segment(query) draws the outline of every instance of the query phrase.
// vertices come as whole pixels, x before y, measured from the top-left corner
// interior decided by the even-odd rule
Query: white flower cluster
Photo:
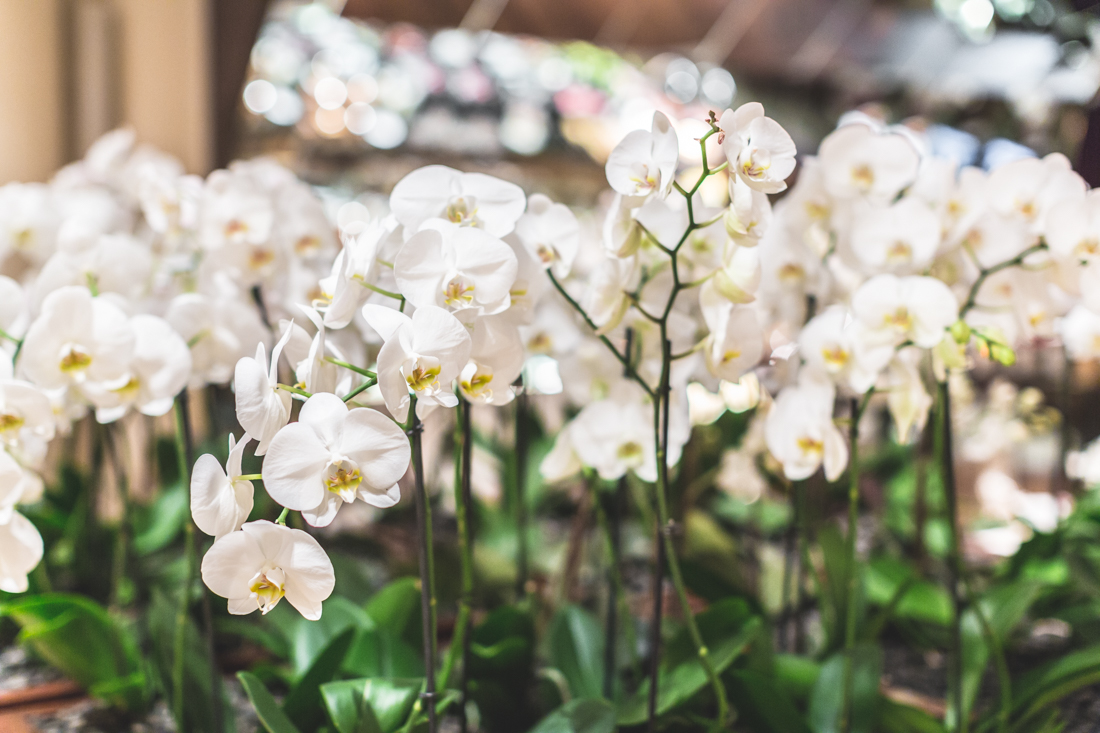
[[[3,341],[0,371],[0,589],[12,592],[27,590],[27,575],[42,558],[43,543],[34,526],[14,508],[42,497],[42,481],[37,474],[44,466],[49,441],[89,413],[100,423],[112,423],[133,410],[152,417],[166,414],[184,387],[229,382],[236,362],[272,338],[252,289],[260,285],[270,314],[285,312],[277,294],[314,287],[335,254],[336,240],[315,195],[289,172],[270,161],[240,163],[205,180],[184,174],[181,163],[151,148],[136,146],[133,132],[119,129],[96,142],[83,159],[62,169],[48,184],[8,184],[0,188],[0,330]]]

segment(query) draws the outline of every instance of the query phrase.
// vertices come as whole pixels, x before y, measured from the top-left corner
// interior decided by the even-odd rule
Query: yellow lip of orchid
[[[93,360],[91,355],[79,345],[75,344],[68,344],[63,349],[59,364],[61,372],[70,373],[82,371],[88,368],[91,364]]]
[[[281,568],[270,568],[259,572],[252,578],[249,584],[250,597],[254,600],[264,616],[279,603],[285,594],[285,574]]]

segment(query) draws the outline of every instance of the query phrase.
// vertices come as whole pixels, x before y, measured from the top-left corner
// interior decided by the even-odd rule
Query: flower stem
[[[185,581],[181,590],[174,630],[174,643],[172,689],[173,714],[179,728],[184,731],[186,639],[186,630],[192,589],[198,564],[194,521],[190,516],[184,526],[184,550],[186,561]],[[222,731],[222,704],[221,679],[215,656],[212,615],[209,597],[203,586],[201,592],[204,640],[208,657],[211,683],[211,712],[215,731]],[[188,405],[188,393],[185,389],[176,399],[175,410],[175,444],[180,480],[185,492],[190,493],[190,474],[192,454]]]
[[[313,395],[310,392],[294,386],[282,384],[281,383],[277,385],[277,389],[281,389],[290,393],[302,396],[308,399]]]
[[[845,639],[843,726],[843,730],[851,731],[853,695],[854,656],[857,626],[856,608],[859,598],[859,575],[857,567],[857,548],[860,468],[859,463],[859,423],[865,402],[861,403],[858,398],[852,398],[851,403],[851,423],[849,427],[850,450],[849,467],[848,518],[848,532],[846,540],[847,596],[845,607]]]
[[[976,307],[976,300],[982,286],[989,277],[1004,269],[1021,265],[1027,257],[1037,252],[1044,251],[1048,248],[1043,241],[1026,249],[1015,257],[985,269],[981,269],[976,280],[970,289],[967,299],[959,311],[959,318],[963,320],[969,311]]]
[[[372,377],[354,389],[342,398],[345,403],[350,401],[360,394],[376,384],[377,384],[377,380]]]
[[[414,395],[409,408],[410,414],[407,432],[411,443],[416,495],[416,509],[420,540],[419,564],[420,568],[422,628],[425,674],[425,691],[420,694],[427,712],[429,733],[437,733],[435,664],[437,649],[436,626],[436,601],[435,594],[432,525],[430,498],[425,487],[421,435],[423,427],[416,412],[416,399]]]
[[[472,611],[473,597],[473,553],[472,530],[470,526],[470,510],[472,505],[470,475],[473,440],[470,418],[471,404],[460,396],[455,434],[455,464],[456,472],[454,485],[457,527],[460,547],[461,579],[461,591],[458,614],[451,644],[440,675],[440,686],[444,688],[449,686],[451,674],[460,656],[462,675],[459,685],[460,696],[458,713],[460,732],[466,733],[468,726],[466,715],[470,642],[468,630]]]
[[[112,566],[110,605],[119,610],[125,603],[122,590],[126,577],[131,508],[127,475],[119,455],[114,433],[117,424],[102,425],[107,456],[114,475],[122,506],[116,538]]]
[[[243,474],[236,477],[241,480],[251,481],[262,480],[262,474]]]
[[[517,600],[525,598],[527,594],[527,584],[529,573],[527,538],[526,460],[529,447],[527,395],[521,387],[516,397],[515,428],[515,503],[514,507],[517,539],[516,563],[517,567],[515,590]]]
[[[948,562],[950,592],[953,606],[952,651],[949,668],[955,716],[955,732],[966,733],[969,723],[963,691],[962,658],[963,649],[962,638],[962,617],[964,602],[961,585],[962,567],[957,504],[957,488],[954,468],[951,409],[949,383],[945,380],[937,384],[937,446],[941,464],[950,539]]]
[[[282,526],[286,526],[286,521],[290,511],[289,508],[284,507],[281,511],[275,523]]]
[[[376,379],[376,373],[370,370],[365,369],[344,361],[329,357],[325,357],[325,362],[326,361],[340,367],[344,368],[371,379]]]

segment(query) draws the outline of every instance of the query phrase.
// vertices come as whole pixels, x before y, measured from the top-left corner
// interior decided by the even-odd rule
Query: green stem
[[[377,379],[369,379],[354,389],[342,398],[345,403],[350,401],[360,394],[376,384],[377,384]]]
[[[473,601],[473,545],[470,524],[470,511],[472,503],[470,474],[473,442],[470,414],[472,407],[460,394],[455,434],[455,479],[454,486],[457,527],[460,547],[461,577],[461,593],[454,635],[440,675],[439,686],[445,689],[449,686],[451,674],[460,656],[462,675],[459,685],[460,697],[458,714],[460,731],[466,733],[468,726],[465,709],[468,695],[469,643],[468,625],[471,617]]]
[[[992,628],[980,602],[976,601],[972,588],[968,579],[964,577],[963,581],[965,585],[970,606],[974,611],[978,619],[995,664],[1000,695],[1000,706],[996,720],[997,733],[1007,733],[1012,707],[1011,676],[1008,667],[1002,644]]]
[[[966,733],[969,725],[969,716],[963,692],[962,657],[963,653],[962,630],[962,619],[964,604],[961,589],[962,565],[958,522],[957,493],[953,456],[950,393],[948,381],[938,382],[937,395],[937,423],[936,448],[941,465],[950,539],[948,563],[950,590],[953,605],[952,650],[950,661],[950,678],[952,686],[955,719],[955,732]]]
[[[1004,269],[1021,265],[1026,258],[1035,253],[1046,250],[1047,246],[1043,241],[1028,248],[1012,259],[1002,262],[980,271],[978,277],[968,293],[967,299],[959,311],[959,319],[965,318],[968,312],[976,306],[976,299],[983,284],[989,277]]]
[[[263,479],[262,474],[243,474],[236,477],[241,480],[252,481],[261,480]]]
[[[275,523],[279,525],[285,526],[290,510],[284,507],[281,511]]]
[[[340,367],[344,368],[371,379],[376,379],[377,376],[375,372],[357,366],[347,362],[329,357],[326,357],[325,360],[330,363]]]
[[[297,387],[296,387],[279,383],[277,386],[278,389],[281,389],[290,393],[302,396],[308,399],[313,394]]]
[[[671,363],[671,345],[666,336],[666,329],[662,326],[662,335],[664,339],[662,384],[660,390],[661,412],[661,424],[657,435],[658,447],[658,481],[656,487],[658,517],[670,578],[675,588],[685,622],[703,668],[710,683],[718,705],[718,711],[714,730],[724,730],[729,713],[729,705],[725,689],[709,657],[709,653],[695,619],[690,602],[673,542],[667,497],[668,479],[668,459],[670,396],[669,374]]]
[[[421,440],[423,426],[416,413],[416,399],[414,395],[411,400],[407,433],[410,439],[412,451],[412,465],[415,479],[417,520],[420,538],[419,556],[421,591],[422,634],[424,650],[425,682],[425,692],[421,695],[427,712],[429,733],[437,733],[436,688],[437,629],[431,506],[424,480],[423,455]]]
[[[359,281],[361,285],[372,291],[395,300],[404,301],[403,296],[397,293],[383,289],[365,282]]]
[[[859,598],[859,578],[856,540],[858,531],[859,491],[860,468],[859,463],[859,423],[867,397],[862,402],[854,397],[851,401],[851,423],[849,429],[850,446],[848,508],[848,532],[846,541],[847,585],[847,599],[845,609],[845,639],[843,729],[847,731],[851,728],[854,663],[854,652],[856,639],[857,621],[856,609]]]
[[[515,426],[515,485],[514,504],[517,542],[516,561],[517,569],[515,589],[517,599],[526,598],[529,572],[527,533],[527,502],[526,491],[527,469],[526,460],[529,447],[527,397],[522,387],[516,397]]]
[[[114,475],[122,506],[116,538],[112,566],[110,605],[119,610],[125,603],[122,589],[125,583],[130,529],[131,507],[128,479],[125,468],[119,455],[114,433],[117,424],[102,425],[106,452]]]

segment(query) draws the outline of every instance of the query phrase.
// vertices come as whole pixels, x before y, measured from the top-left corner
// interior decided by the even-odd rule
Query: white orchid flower
[[[757,247],[749,246],[739,246],[731,240],[726,247],[723,266],[714,273],[714,277],[707,283],[732,303],[742,304],[749,303],[755,300],[762,276],[761,255]]]
[[[843,382],[857,394],[863,394],[873,386],[879,372],[884,364],[880,363],[883,357],[873,360],[864,347],[861,328],[849,310],[844,305],[833,305],[809,321],[803,329],[799,337],[799,351],[808,366],[813,369],[829,375],[835,382]]]
[[[197,527],[206,534],[219,538],[240,529],[253,509],[254,501],[254,487],[251,481],[242,478],[242,459],[245,447],[253,439],[245,432],[238,444],[232,434],[229,435],[229,455],[224,470],[214,455],[206,454],[199,457],[192,471],[190,489],[190,503],[191,513]]]
[[[506,314],[479,319],[473,326],[470,360],[459,375],[459,387],[466,399],[476,404],[502,405],[512,401],[515,396],[510,386],[522,372],[525,360],[523,344],[517,327],[508,319]]]
[[[358,499],[372,506],[386,508],[395,505],[400,499],[398,481],[408,469],[411,453],[408,439],[401,428],[381,413],[367,408],[349,409],[341,399],[332,394],[320,393],[309,398],[302,407],[298,421],[282,428],[272,441],[263,466],[262,474],[265,488],[271,497],[282,506],[302,512],[303,518],[313,526],[328,526],[341,507]]]
[[[591,274],[581,302],[585,311],[598,328],[597,334],[602,335],[611,331],[621,322],[630,304],[627,292],[630,284],[635,278],[637,262],[633,257],[622,259],[614,257],[605,257]]]
[[[42,538],[34,524],[18,512],[12,512],[10,518],[0,526],[0,590],[10,593],[23,593],[29,588],[27,576],[38,564],[42,560],[44,549]]]
[[[59,213],[54,203],[50,187],[41,183],[10,183],[0,187],[0,258],[18,251],[36,264],[44,261],[54,250],[58,225]]]
[[[1047,225],[1056,221],[1050,215],[1054,205],[1085,198],[1087,185],[1080,175],[1073,171],[1070,161],[1062,154],[1052,153],[1041,159],[1027,158],[1014,161],[996,168],[989,174],[987,186],[987,199],[990,207],[999,213],[1022,223],[1030,234],[1038,236],[1046,232]]]
[[[1100,358],[1100,315],[1081,305],[1077,305],[1061,320],[1060,332],[1070,359],[1083,361]]]
[[[44,299],[39,317],[29,327],[20,356],[19,371],[40,387],[50,389],[89,383],[116,384],[126,375],[134,351],[134,334],[126,314],[117,306],[103,297],[94,297],[86,287],[68,286],[54,291]]]
[[[203,581],[212,592],[228,599],[229,614],[244,615],[259,609],[265,615],[284,597],[306,620],[318,620],[322,614],[322,602],[330,596],[335,585],[334,571],[330,560],[317,541],[306,532],[265,521],[245,523],[239,531],[232,532],[218,539],[203,558],[201,569]]]
[[[718,125],[721,130],[721,144],[732,171],[749,187],[763,193],[777,193],[786,189],[786,179],[793,172],[795,165],[796,146],[790,136],[778,122],[764,115],[764,109],[761,104],[753,102],[742,105],[737,110],[727,109],[720,118]]]
[[[235,406],[238,421],[247,433],[258,441],[256,455],[264,456],[272,439],[290,419],[291,397],[289,392],[278,388],[278,364],[280,355],[291,333],[288,329],[272,351],[270,363],[268,361],[263,342],[257,344],[255,357],[244,357],[237,362],[234,374]]]
[[[887,405],[897,430],[897,440],[901,443],[908,443],[920,436],[926,423],[933,400],[926,390],[919,369],[921,350],[911,347],[899,351],[886,370]]]
[[[739,177],[732,177],[729,183],[729,194],[731,202],[723,218],[727,234],[738,246],[755,247],[766,232],[772,220],[772,208],[766,194],[751,187]]]
[[[237,170],[219,170],[210,174],[206,181],[201,203],[200,236],[202,244],[206,250],[220,250],[224,248],[238,248],[246,250],[264,247],[270,239],[276,215],[271,198],[244,174]]]
[[[498,238],[480,229],[456,226],[437,219],[429,222],[403,245],[394,262],[394,276],[401,294],[416,307],[437,306],[455,312],[467,310],[476,315],[491,315],[507,309],[511,301],[511,288],[518,272],[518,261],[512,249]]]
[[[665,197],[672,188],[679,158],[679,146],[676,134],[669,119],[662,112],[655,112],[650,131],[636,130],[627,134],[610,153],[605,168],[606,176],[611,188],[623,196],[646,197],[654,193]]]
[[[308,306],[298,305],[299,309],[307,316],[316,328],[315,334],[311,337],[303,328],[292,321],[280,320],[280,329],[284,338],[288,338],[282,353],[294,370],[296,386],[310,393],[325,392],[335,393],[344,387],[350,387],[350,377],[345,384],[341,383],[340,372],[337,366],[327,360],[333,350],[326,342],[327,329],[321,315],[314,309]],[[332,355],[343,360],[339,354],[332,353]]]
[[[855,207],[855,218],[850,237],[850,247],[862,263],[874,271],[889,271],[909,274],[926,269],[935,256],[941,240],[941,220],[928,204],[914,196],[907,196],[886,207],[868,206]]]
[[[847,124],[828,134],[819,147],[818,159],[822,169],[825,187],[833,196],[843,199],[861,196],[878,203],[888,203],[903,189],[913,183],[917,175],[920,162],[920,154],[907,136],[897,133],[877,131],[864,124]]]
[[[48,442],[54,438],[56,424],[52,406],[49,397],[42,391],[28,382],[8,379],[0,381],[0,441],[10,449],[17,449],[30,441]]]
[[[608,253],[617,257],[628,257],[636,253],[641,245],[644,232],[635,217],[638,200],[616,193],[613,201],[607,212],[603,225],[602,235],[604,247]]]
[[[101,423],[109,423],[121,418],[132,406],[144,415],[159,416],[171,410],[176,396],[186,387],[191,375],[191,354],[186,343],[166,320],[151,315],[139,314],[130,319],[130,326],[134,334],[134,346],[132,358],[124,382],[118,385],[91,384],[84,391],[96,408],[96,418]]]
[[[536,194],[528,198],[528,210],[516,223],[515,232],[520,241],[533,258],[545,268],[551,270],[556,277],[564,279],[569,273],[580,246],[580,226],[571,209],[563,204],[555,203],[543,194]]]
[[[784,389],[776,399],[765,420],[765,438],[768,450],[783,466],[785,476],[792,481],[810,478],[824,463],[826,479],[832,482],[840,476],[848,462],[848,449],[844,438],[832,420],[836,389],[827,377],[811,369],[804,369],[800,375],[798,385]]]
[[[198,387],[204,384],[225,384],[233,377],[236,362],[254,352],[254,343],[269,343],[270,333],[262,321],[254,305],[235,297],[210,297],[197,293],[186,293],[173,298],[164,317],[190,346],[192,361],[192,386]]]
[[[362,310],[363,318],[385,340],[376,360],[378,385],[387,408],[395,420],[404,424],[407,418],[411,392],[416,394],[418,414],[422,417],[435,405],[454,407],[458,400],[452,391],[452,383],[469,361],[471,338],[465,326],[446,310],[432,306],[418,308],[411,318],[394,309],[367,303]]]
[[[374,285],[378,275],[380,247],[392,231],[389,220],[372,219],[363,230],[353,235],[347,233],[343,238],[344,246],[333,263],[333,276],[335,280],[330,302],[324,310],[324,325],[333,328],[342,328],[350,323],[356,312],[374,292],[368,286]]]
[[[733,382],[737,381],[745,372],[753,368],[763,355],[763,332],[755,310],[749,307],[734,305],[707,283],[700,289],[700,304],[702,313],[709,331],[703,351],[708,371],[717,378]]]
[[[441,218],[461,226],[478,228],[495,237],[502,237],[510,233],[526,207],[525,194],[519,186],[481,173],[464,173],[442,165],[430,165],[411,172],[395,185],[390,196],[390,207],[395,217],[405,228],[407,235],[418,231],[424,222],[433,218]]]
[[[900,277],[882,273],[870,279],[857,290],[852,299],[852,311],[872,341],[893,346],[909,341],[922,348],[933,348],[943,339],[946,329],[958,319],[958,305],[955,296],[945,283],[932,277],[916,276]]]
[[[143,296],[148,289],[153,268],[153,258],[150,249],[133,237],[125,234],[109,234],[98,237],[92,245],[80,251],[60,251],[51,256],[43,266],[34,283],[35,302],[40,302],[51,292],[61,287],[71,285],[87,286],[91,282],[99,293],[115,293],[131,299]]]
[[[1084,197],[1074,197],[1060,202],[1053,206],[1045,228],[1045,240],[1052,252],[1062,257],[1089,262],[1100,258],[1100,190],[1092,190]]]

